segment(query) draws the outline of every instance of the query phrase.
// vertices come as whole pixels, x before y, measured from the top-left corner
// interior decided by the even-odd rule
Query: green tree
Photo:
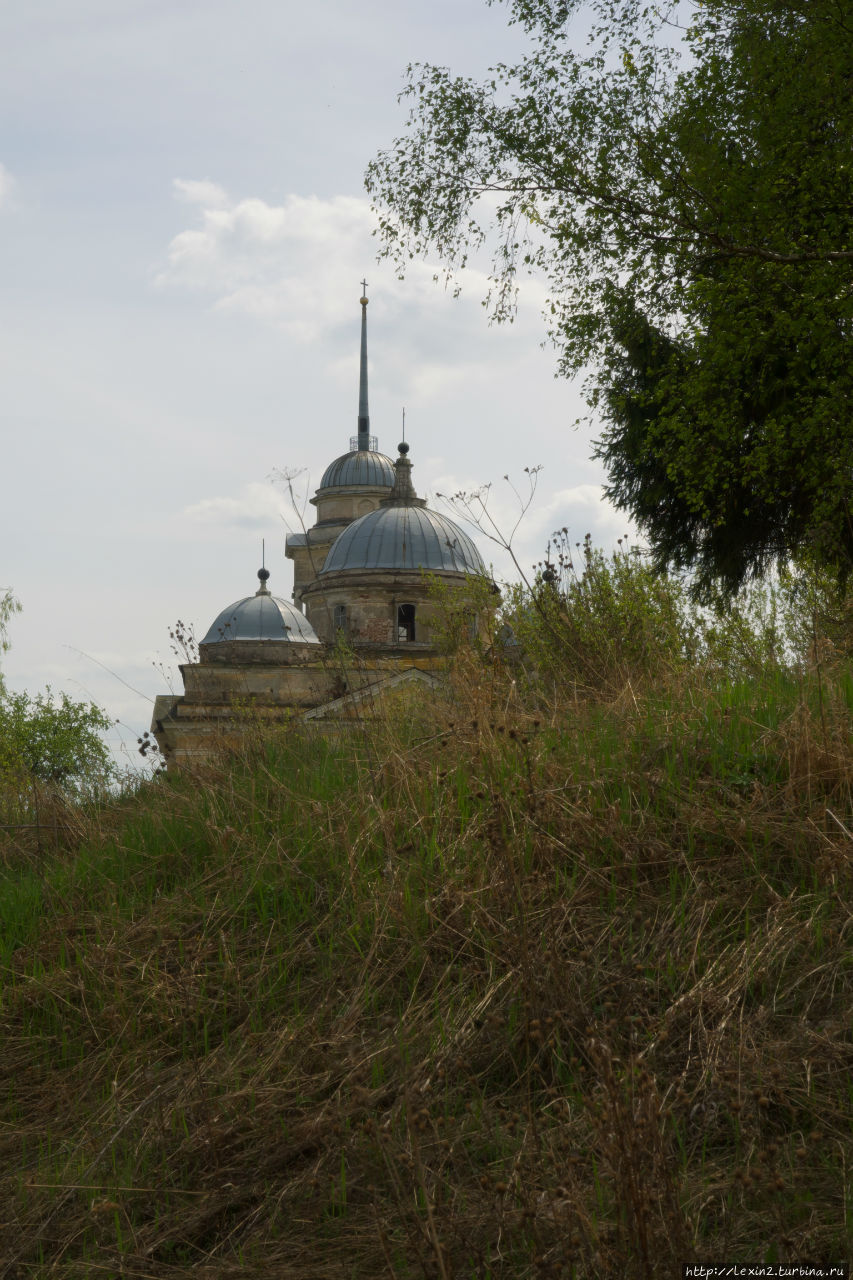
[[[26,692],[14,693],[8,690],[0,672],[0,786],[16,794],[32,779],[52,784],[75,800],[91,798],[110,786],[116,779],[116,768],[101,734],[112,726],[109,716],[93,703],[72,700],[65,692],[56,697],[49,688],[33,696]],[[0,597],[0,655],[9,650],[8,623],[21,607],[11,591],[6,589]]]
[[[112,726],[109,718],[96,704],[72,700],[65,692],[56,697],[49,688],[43,694],[14,693],[4,690],[0,694],[0,775],[15,785],[32,778],[55,785],[74,799],[92,798],[107,789],[115,777],[115,767],[101,734]]]
[[[509,0],[511,16],[531,38],[530,52],[514,66],[500,65],[483,84],[434,66],[412,65],[403,97],[412,102],[407,132],[371,163],[366,182],[379,214],[383,251],[404,268],[409,257],[437,251],[452,275],[463,269],[472,249],[491,249],[493,290],[488,300],[497,319],[511,316],[518,271],[543,272],[550,286],[549,323],[564,375],[592,367],[588,400],[605,425],[595,448],[608,469],[608,497],[638,520],[659,566],[694,569],[699,587],[736,590],[743,582],[793,555],[810,555],[843,582],[853,566],[853,366],[850,356],[853,289],[853,17],[844,0],[711,0],[670,5],[667,19],[638,0],[594,0],[594,28],[585,54],[569,47],[570,24],[584,7],[581,0]]]

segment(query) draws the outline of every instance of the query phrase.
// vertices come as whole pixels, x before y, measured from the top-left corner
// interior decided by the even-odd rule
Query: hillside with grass
[[[655,578],[632,552],[605,558],[588,547],[576,571],[566,550],[532,588],[507,593],[502,637],[458,647],[445,691],[385,706],[377,720],[324,735],[295,723],[261,734],[247,721],[243,748],[196,772],[167,773],[97,805],[39,792],[36,824],[3,827],[0,882],[0,1277],[224,1277],[494,1280],[679,1276],[681,1262],[839,1261],[850,1259],[853,1204],[853,803],[853,680],[845,605],[794,580],[715,614],[694,609],[677,581]],[[19,784],[3,796],[7,816],[27,806]]]

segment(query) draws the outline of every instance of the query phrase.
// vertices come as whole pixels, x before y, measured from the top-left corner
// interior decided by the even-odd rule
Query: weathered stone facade
[[[321,726],[325,721],[345,725],[371,718],[379,711],[387,694],[408,682],[415,682],[423,695],[439,680],[444,660],[427,647],[410,646],[403,651],[384,646],[364,647],[356,663],[324,648],[319,653],[283,655],[281,649],[296,649],[297,645],[259,642],[250,657],[248,645],[234,643],[231,653],[210,653],[216,646],[201,646],[199,663],[180,666],[185,694],[157,696],[150,728],[168,762],[174,766],[203,761],[238,743],[246,730],[261,724],[284,724],[296,720]]]
[[[364,571],[355,582],[354,575],[342,573],[323,575],[303,591],[308,617],[319,638],[331,644],[339,633],[355,650],[376,645],[434,648],[443,644],[449,629],[447,611],[440,598],[442,586],[457,594],[466,586],[459,575],[432,573],[416,574],[386,570]]]

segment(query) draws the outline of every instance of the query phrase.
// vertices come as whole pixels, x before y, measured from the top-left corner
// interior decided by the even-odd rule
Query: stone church
[[[400,443],[396,460],[382,453],[370,432],[367,361],[367,297],[362,295],[358,423],[348,451],[329,463],[312,500],[317,519],[311,527],[287,537],[285,554],[294,564],[293,602],[269,592],[270,570],[258,571],[259,589],[221,611],[199,643],[199,661],[180,665],[185,693],[156,698],[151,729],[166,759],[176,764],[207,755],[237,738],[248,718],[279,723],[288,719],[345,721],[370,716],[389,692],[411,682],[428,689],[440,681],[449,600],[472,632],[481,624],[482,592],[472,591],[472,578],[486,579],[486,568],[472,539],[448,517],[429,509],[414,489],[408,443]]]

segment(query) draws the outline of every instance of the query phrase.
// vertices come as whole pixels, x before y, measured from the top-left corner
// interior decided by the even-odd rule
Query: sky
[[[405,109],[397,100],[408,62],[431,61],[472,76],[523,53],[524,34],[508,24],[506,7],[481,0],[313,0],[29,0],[0,8],[0,384],[4,445],[0,588],[12,588],[24,608],[11,627],[2,673],[11,689],[52,689],[100,703],[115,722],[112,746],[131,765],[157,693],[182,687],[168,632],[178,618],[202,635],[221,608],[255,590],[263,538],[272,591],[289,599],[293,570],[283,553],[287,530],[300,527],[281,477],[288,473],[303,501],[356,430],[361,278],[368,278],[371,431],[394,457],[404,409],[415,487],[426,498],[489,486],[490,508],[504,531],[515,525],[531,469],[538,468],[536,497],[516,531],[514,548],[525,569],[542,558],[550,531],[563,526],[608,548],[630,526],[601,499],[601,465],[590,460],[594,428],[573,425],[585,412],[580,386],[555,378],[556,354],[544,344],[543,284],[525,284],[513,326],[490,326],[482,303],[486,278],[474,267],[458,298],[434,279],[436,263],[415,262],[403,282],[381,261],[362,175],[370,159],[404,129]],[[480,535],[478,545],[500,580],[517,576],[507,555]]]

